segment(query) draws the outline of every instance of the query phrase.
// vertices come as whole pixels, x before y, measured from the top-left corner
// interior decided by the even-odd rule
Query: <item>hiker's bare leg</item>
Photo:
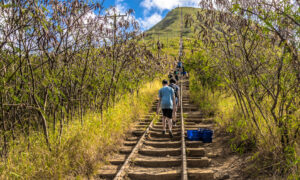
[[[162,121],[163,127],[163,131],[166,131],[166,118],[167,117],[163,116]]]
[[[175,124],[177,121],[177,111],[175,111],[175,117],[173,117],[173,120]]]
[[[168,118],[167,117],[169,130],[170,131],[172,132],[172,119]]]
[[[174,110],[174,113],[172,119],[172,120],[176,126],[177,120],[177,108]],[[178,105],[176,105],[177,106],[178,108]]]

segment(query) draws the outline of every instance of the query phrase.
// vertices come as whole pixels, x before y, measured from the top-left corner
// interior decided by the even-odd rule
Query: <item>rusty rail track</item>
[[[124,177],[126,174],[126,169],[128,169],[130,165],[130,161],[131,163],[134,156],[138,151],[138,150],[143,143],[148,132],[150,128],[153,124],[154,123],[154,119],[153,119],[150,124],[145,131],[141,138],[140,138],[130,154],[127,158],[126,160],[116,175],[114,179],[115,180],[120,180],[124,179]]]
[[[188,179],[187,172],[187,164],[186,151],[185,134],[184,120],[183,115],[183,103],[182,99],[183,95],[183,90],[182,81],[180,81],[180,104],[181,120],[181,144],[182,144],[181,148],[182,154],[181,153],[182,163],[182,173],[181,180],[186,180]]]
[[[128,169],[133,161],[133,158],[137,155],[139,150],[145,141],[150,129],[153,125],[154,123],[154,119],[153,119],[143,134],[140,138],[137,143],[134,147],[121,167],[118,171],[113,180],[121,180],[125,179],[127,172]],[[182,101],[183,93],[182,89],[183,89],[182,83],[180,80],[180,108],[181,134],[180,133],[181,137],[181,164],[182,169],[181,172],[181,178],[182,180],[186,180],[188,179],[187,174],[187,164],[186,153],[185,136],[185,132],[183,114],[183,106]]]
[[[136,180],[185,180],[214,179],[214,175],[215,171],[210,166],[211,159],[207,156],[202,142],[185,140],[186,129],[197,129],[212,124],[211,120],[201,118],[201,111],[199,111],[197,106],[190,103],[189,90],[189,84],[188,80],[180,80],[180,110],[177,115],[178,121],[177,120],[178,126],[172,128],[174,137],[172,139],[166,134],[162,134],[162,121],[154,123],[154,119],[150,119],[151,115],[145,115],[135,127],[135,129],[124,143],[118,154],[115,156],[111,157],[110,164],[100,169],[97,175],[99,179],[113,180],[121,180],[125,179]],[[156,110],[156,104],[153,104],[152,111]],[[184,119],[184,112],[188,114]]]

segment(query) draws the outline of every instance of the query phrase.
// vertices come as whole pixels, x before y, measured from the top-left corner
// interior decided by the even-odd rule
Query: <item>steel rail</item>
[[[182,169],[181,180],[188,180],[187,175],[187,166],[186,153],[185,134],[184,122],[183,115],[183,111],[182,96],[183,98],[182,79],[180,82],[180,100],[181,126],[181,148],[182,154],[181,152],[182,165]],[[153,119],[133,149],[129,155],[126,160],[123,164],[114,178],[114,180],[123,180],[126,174],[126,169],[128,169],[133,158],[134,157],[145,140],[145,138],[154,122],[154,119]]]
[[[182,171],[181,180],[188,180],[187,171],[187,163],[186,152],[185,135],[184,121],[183,114],[183,106],[182,102],[183,92],[182,79],[181,77],[180,86],[180,105],[181,121],[181,138],[182,146],[181,144],[182,155],[181,153],[182,159]]]
[[[122,166],[114,178],[114,180],[123,180],[126,174],[126,169],[128,169],[130,165],[130,164],[132,161],[132,159],[134,156],[138,151],[140,147],[143,143],[148,132],[149,132],[150,128],[153,124],[155,119],[153,119],[143,134],[141,138],[140,138],[135,146],[131,152]]]

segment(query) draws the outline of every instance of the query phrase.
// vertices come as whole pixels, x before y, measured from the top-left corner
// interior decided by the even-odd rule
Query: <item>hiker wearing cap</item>
[[[180,89],[178,85],[176,85],[176,80],[172,78],[173,79],[170,79],[169,83],[169,87],[171,87],[174,91],[175,95],[176,109],[177,110],[177,107],[180,106],[180,101],[179,103],[180,95]],[[176,119],[174,118],[173,123],[175,127],[176,125]],[[175,111],[175,116],[176,118],[176,113],[177,111]]]
[[[159,90],[159,101],[157,107],[157,114],[159,114],[159,111],[160,107],[161,107],[163,115],[162,124],[163,122],[163,132],[161,133],[165,134],[166,132],[166,121],[168,122],[169,132],[169,134],[171,138],[173,137],[172,128],[172,117],[176,118],[175,113],[176,110],[175,95],[173,88],[172,88],[168,86],[168,82],[167,80],[163,80],[162,83],[163,87]]]

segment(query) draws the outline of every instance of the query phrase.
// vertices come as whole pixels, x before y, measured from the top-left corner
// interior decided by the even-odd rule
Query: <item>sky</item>
[[[131,9],[132,9],[136,12],[133,14],[140,24],[141,28],[141,30],[146,30],[150,28],[164,18],[169,11],[179,6],[190,7],[197,7],[198,4],[200,0],[105,0],[103,4],[105,8],[108,8],[112,6],[115,6],[120,13],[124,13],[125,15],[126,10]]]

